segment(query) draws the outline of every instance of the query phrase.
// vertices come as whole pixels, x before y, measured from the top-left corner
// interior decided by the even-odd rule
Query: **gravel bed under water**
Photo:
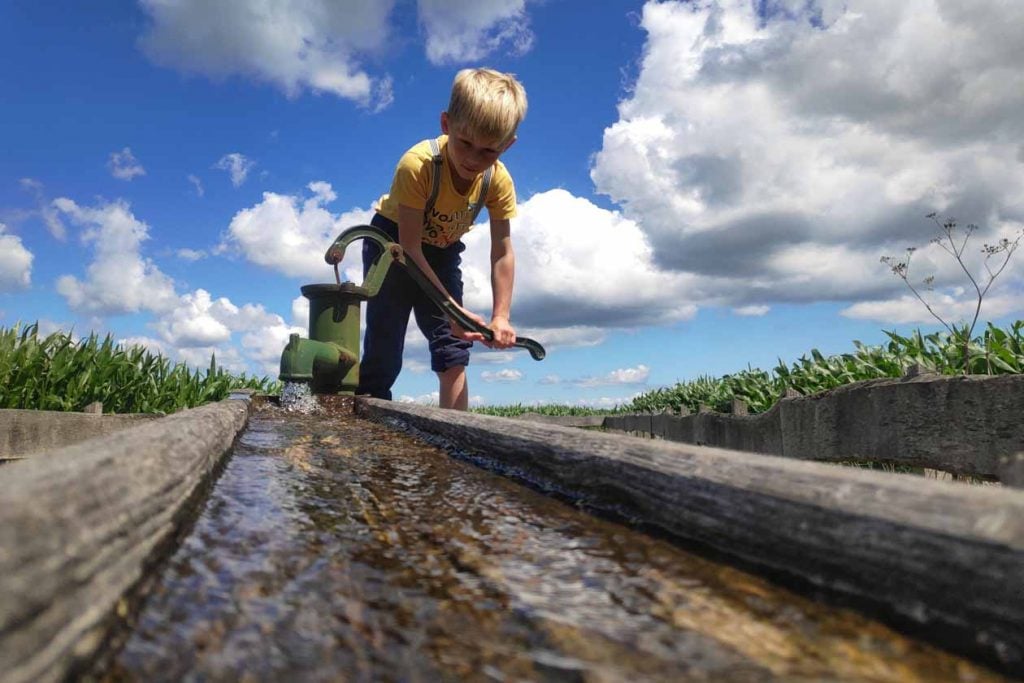
[[[808,681],[853,680],[892,681],[999,680],[986,670],[903,636],[851,612],[818,604],[735,568],[713,562],[615,522],[603,520],[457,459],[408,435],[350,416],[307,416],[268,407],[255,413],[195,524],[154,585],[122,650],[98,677],[105,680],[386,681]]]

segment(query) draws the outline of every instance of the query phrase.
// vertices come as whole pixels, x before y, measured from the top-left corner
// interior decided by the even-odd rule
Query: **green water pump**
[[[334,267],[336,283],[304,285],[300,290],[310,303],[308,340],[293,333],[281,356],[279,379],[285,382],[310,383],[313,394],[354,394],[358,385],[360,349],[360,304],[378,293],[390,267],[395,263],[405,270],[413,280],[444,313],[455,320],[465,329],[479,332],[489,339],[493,337],[492,331],[469,318],[429,281],[413,260],[406,258],[400,245],[392,241],[387,233],[373,226],[361,225],[343,231],[326,252],[325,261]],[[341,281],[338,267],[349,244],[360,239],[368,239],[377,243],[380,248],[380,254],[368,270],[362,286]],[[527,349],[535,360],[542,360],[547,354],[539,342],[520,336],[514,345]]]

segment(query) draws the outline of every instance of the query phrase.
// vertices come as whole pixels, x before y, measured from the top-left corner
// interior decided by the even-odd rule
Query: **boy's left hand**
[[[497,348],[502,349],[509,348],[516,342],[516,334],[514,329],[511,325],[509,319],[503,316],[497,316],[493,318],[488,326],[494,334],[494,338],[492,343],[488,344],[491,348]]]

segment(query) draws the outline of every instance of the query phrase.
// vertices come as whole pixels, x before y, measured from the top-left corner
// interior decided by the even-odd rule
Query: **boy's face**
[[[489,168],[516,140],[515,136],[504,142],[489,140],[482,140],[462,129],[457,125],[451,125],[447,116],[447,111],[441,114],[441,131],[449,136],[447,149],[451,166],[460,177],[465,180],[472,180]]]

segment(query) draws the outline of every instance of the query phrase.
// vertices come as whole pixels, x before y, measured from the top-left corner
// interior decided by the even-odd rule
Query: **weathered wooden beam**
[[[19,457],[58,448],[137,425],[143,421],[154,419],[155,415],[141,414],[102,414],[102,412],[72,412],[14,409],[0,409],[0,457],[8,458]]]
[[[548,415],[532,412],[527,412],[513,418],[519,420],[570,427],[599,427],[603,425],[604,420],[604,416],[598,415],[580,415],[576,416],[568,415],[560,416]]]
[[[667,439],[801,459],[846,462],[873,462],[936,469],[949,473],[999,479],[1011,485],[1020,479],[1010,476],[1001,461],[1024,449],[1024,375],[978,376],[944,376],[926,373],[903,378],[862,381],[805,397],[790,391],[772,409],[757,415],[734,415],[712,412],[703,404],[698,414],[672,418],[664,433]],[[626,415],[604,423],[612,430],[629,421]],[[643,431],[642,425],[633,429]]]
[[[0,660],[4,682],[54,681],[67,679],[92,658],[113,623],[119,601],[138,583],[161,553],[248,418],[248,405],[246,401],[228,400],[154,420],[107,436],[92,439],[3,467],[0,477]]]
[[[994,487],[979,487],[866,470],[552,426],[371,399],[357,399],[357,413],[373,418],[405,424],[448,440],[459,450],[485,458],[492,466],[520,475],[542,488],[568,494],[595,508],[607,509],[653,524],[676,536],[698,542],[748,562],[851,598],[859,605],[882,614],[951,649],[1016,673],[1024,673],[1024,492]]]

